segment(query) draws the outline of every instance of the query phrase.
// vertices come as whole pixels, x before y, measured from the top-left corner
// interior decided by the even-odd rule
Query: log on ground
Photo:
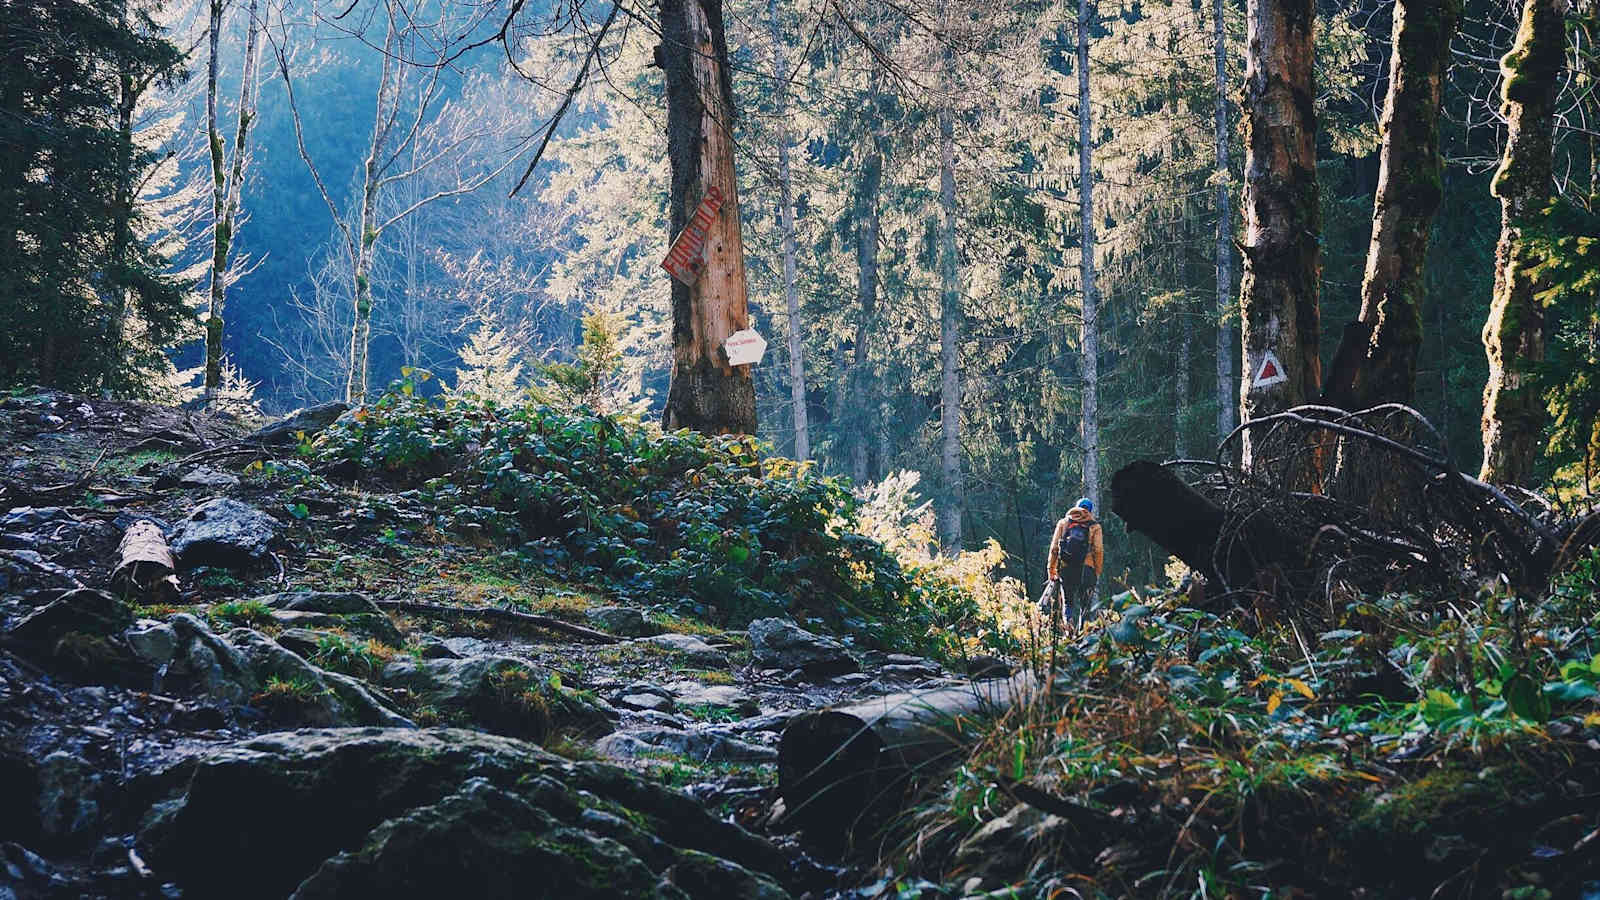
[[[179,585],[175,574],[175,560],[161,528],[150,520],[141,520],[130,526],[124,535],[119,547],[119,561],[112,574],[112,582],[120,589],[156,600],[175,601],[179,595]]]
[[[844,839],[849,831],[897,810],[915,776],[936,775],[959,759],[975,737],[975,727],[1034,695],[1035,680],[1024,673],[1009,679],[997,679],[925,691],[893,694],[852,705],[808,712],[795,717],[783,731],[779,747],[779,791],[790,819],[816,837]]]

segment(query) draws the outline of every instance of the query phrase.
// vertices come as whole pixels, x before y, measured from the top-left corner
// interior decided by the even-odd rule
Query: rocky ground
[[[475,895],[725,897],[845,896],[853,873],[810,854],[774,813],[775,747],[786,720],[803,710],[961,680],[929,659],[859,651],[776,618],[733,632],[514,570],[485,542],[435,532],[415,495],[339,486],[300,462],[306,437],[344,411],[327,407],[261,430],[234,418],[34,390],[0,402],[0,797],[0,897],[161,896],[307,897]],[[129,536],[142,521],[162,538],[149,547]],[[162,539],[170,550],[175,576],[162,563]]]

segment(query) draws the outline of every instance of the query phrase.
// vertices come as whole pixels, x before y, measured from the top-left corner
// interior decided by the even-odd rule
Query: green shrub
[[[468,396],[426,399],[405,381],[322,434],[316,452],[324,466],[416,488],[441,511],[443,527],[494,537],[514,562],[565,578],[601,584],[641,601],[676,604],[683,613],[737,625],[776,613],[818,619],[874,645],[936,651],[942,627],[970,619],[977,610],[968,592],[948,577],[902,564],[883,544],[859,533],[848,482],[815,474],[808,465],[778,458],[762,459],[765,448],[749,438],[662,431],[629,418],[531,405],[506,408]]]

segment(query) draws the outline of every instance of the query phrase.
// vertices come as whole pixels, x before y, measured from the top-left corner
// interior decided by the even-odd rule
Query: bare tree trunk
[[[1083,493],[1094,502],[1099,503],[1098,351],[1099,347],[1098,309],[1095,264],[1095,234],[1093,188],[1092,113],[1089,74],[1088,32],[1092,11],[1089,0],[1080,0],[1076,26],[1079,140],[1080,270],[1082,299],[1081,347],[1083,380],[1082,395],[1081,434],[1083,446]]]
[[[1227,50],[1223,0],[1212,0],[1216,102],[1215,108],[1216,198],[1217,215],[1216,238],[1216,302],[1218,321],[1216,340],[1217,435],[1220,441],[1238,424],[1234,401],[1237,381],[1233,370],[1235,358],[1232,337],[1232,313],[1235,296],[1232,291],[1232,239],[1231,178],[1229,168],[1229,135],[1227,102],[1228,86],[1226,70]]]
[[[777,118],[779,122],[779,178],[783,251],[784,296],[789,325],[788,345],[789,353],[789,371],[794,423],[795,459],[803,461],[810,457],[806,381],[804,363],[804,323],[801,316],[796,287],[796,244],[790,158],[790,136],[787,123],[787,91],[789,74],[787,68],[776,0],[769,0],[768,7],[774,51],[774,68]]]
[[[1552,188],[1553,123],[1557,88],[1564,64],[1566,0],[1524,0],[1516,43],[1501,62],[1503,77],[1502,112],[1508,124],[1508,136],[1502,160],[1493,182],[1493,193],[1502,203],[1502,228],[1496,251],[1496,272],[1493,301],[1483,335],[1490,371],[1485,392],[1482,426],[1484,457],[1480,478],[1488,482],[1526,484],[1531,480],[1545,413],[1532,371],[1545,352],[1544,312],[1536,297],[1540,285],[1528,268],[1526,231],[1550,199]]]
[[[1439,125],[1443,77],[1450,61],[1449,45],[1461,10],[1458,0],[1398,0],[1394,15],[1389,86],[1381,124],[1383,138],[1378,185],[1359,316],[1355,326],[1346,328],[1323,395],[1324,403],[1355,410],[1384,402],[1410,403],[1415,393],[1416,363],[1422,340],[1420,301],[1425,290],[1424,266],[1432,223],[1442,198]]]
[[[398,114],[402,76],[394,52],[398,32],[391,9],[380,73],[373,132],[363,166],[363,177],[358,226],[351,243],[353,281],[352,292],[354,304],[345,401],[354,405],[364,401],[368,388],[371,321],[373,302],[371,275],[379,229],[377,205],[382,167],[389,135]]]
[[[960,550],[964,507],[964,489],[960,445],[961,387],[959,348],[961,337],[961,288],[957,252],[957,224],[952,99],[949,95],[953,88],[953,53],[947,45],[944,53],[943,86],[947,96],[942,99],[937,115],[939,134],[941,204],[943,212],[940,240],[941,301],[941,469],[945,493],[938,511],[939,535],[944,548],[951,553]]]
[[[874,150],[864,161],[857,192],[855,213],[858,269],[858,316],[847,394],[851,421],[844,435],[849,442],[853,477],[858,484],[871,480],[869,447],[873,436],[872,413],[877,405],[868,399],[868,341],[876,319],[876,303],[878,287],[877,250],[879,237],[878,196],[881,180],[882,156]]]
[[[671,232],[676,236],[689,221],[701,199],[714,187],[723,195],[722,205],[704,240],[705,266],[693,287],[672,279],[673,365],[663,424],[669,429],[690,428],[707,433],[754,433],[756,429],[755,390],[748,366],[728,367],[722,345],[731,334],[748,327],[747,297],[732,139],[733,105],[720,0],[663,0],[661,5],[662,41],[659,57],[665,71],[668,103],[668,143],[671,166]]]
[[[1296,406],[1317,393],[1320,383],[1318,281],[1320,262],[1320,217],[1316,159],[1313,58],[1314,4],[1309,0],[1247,0],[1248,53],[1244,92],[1246,151],[1243,203],[1245,218],[1241,296],[1244,369],[1240,381],[1241,418],[1248,420]],[[1251,438],[1244,436],[1244,464],[1251,464]]]
[[[207,397],[212,396],[221,384],[221,363],[224,322],[222,312],[228,280],[228,264],[242,191],[248,134],[255,116],[257,92],[257,68],[260,52],[260,29],[258,0],[251,0],[247,12],[248,20],[235,135],[231,165],[225,165],[223,142],[217,119],[217,91],[219,38],[223,20],[223,3],[219,0],[210,2],[210,24],[206,106],[208,135],[213,179],[213,253],[210,276],[204,372],[204,389]]]

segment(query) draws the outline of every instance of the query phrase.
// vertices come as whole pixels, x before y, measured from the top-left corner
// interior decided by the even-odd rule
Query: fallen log
[[[175,561],[161,528],[150,520],[141,520],[128,527],[119,546],[119,561],[111,576],[112,583],[121,590],[164,602],[177,601],[179,594],[179,584],[175,572]]]
[[[522,625],[544,629],[607,644],[621,643],[623,639],[607,633],[566,622],[555,618],[492,607],[463,607],[389,599],[381,599],[374,602],[380,607],[418,615],[452,618],[466,618]]]
[[[1120,469],[1112,478],[1112,511],[1125,521],[1130,529],[1145,535],[1214,584],[1237,588],[1253,583],[1259,571],[1272,567],[1301,568],[1310,554],[1307,547],[1263,517],[1255,516],[1243,522],[1230,522],[1228,512],[1192,488],[1167,467],[1150,460],[1138,460]]]
[[[936,774],[958,761],[976,737],[975,727],[1034,695],[1035,680],[1026,673],[1016,676],[924,691],[892,694],[848,706],[806,712],[794,717],[784,730],[779,743],[778,790],[785,803],[787,817],[818,838],[840,840],[861,823],[871,824],[896,811],[916,776]]]

